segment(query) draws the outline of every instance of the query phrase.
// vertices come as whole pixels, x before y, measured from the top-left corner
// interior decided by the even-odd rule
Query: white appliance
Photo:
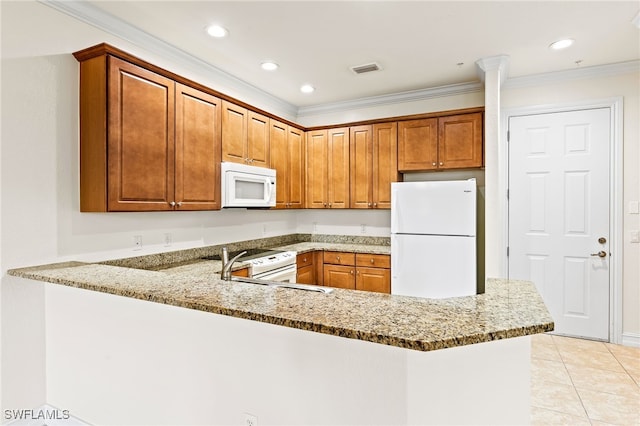
[[[276,170],[272,169],[241,164],[228,162],[221,162],[221,200],[223,208],[230,208],[234,207],[245,208],[267,208],[275,206],[276,200]]]
[[[282,251],[274,250],[265,252],[244,258],[238,260],[251,264],[251,277],[254,278],[282,282],[295,283],[297,274],[296,255],[296,251]]]
[[[476,295],[477,280],[476,241],[476,179],[460,181],[401,182],[391,184],[391,231],[392,275],[391,294],[433,298],[443,298]]]

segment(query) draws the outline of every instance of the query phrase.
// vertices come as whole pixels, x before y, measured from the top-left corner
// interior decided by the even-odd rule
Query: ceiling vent
[[[356,74],[362,74],[377,71],[382,69],[379,64],[375,63],[370,63],[368,64],[367,64],[356,66],[351,67],[351,70]]]

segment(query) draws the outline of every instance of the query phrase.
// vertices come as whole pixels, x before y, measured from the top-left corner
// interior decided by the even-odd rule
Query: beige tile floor
[[[531,398],[531,424],[536,425],[640,425],[640,348],[635,348],[612,344],[545,334],[533,335],[532,342]]]

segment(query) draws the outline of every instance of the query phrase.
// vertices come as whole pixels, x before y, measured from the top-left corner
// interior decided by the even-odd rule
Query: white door
[[[609,273],[610,149],[610,108],[584,110],[513,117],[509,117],[509,278],[534,281],[555,321],[555,333],[609,341]]]

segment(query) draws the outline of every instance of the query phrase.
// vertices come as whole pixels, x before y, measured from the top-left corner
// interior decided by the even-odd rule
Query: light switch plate
[[[629,213],[632,214],[638,214],[640,213],[639,202],[637,201],[630,201],[629,204]]]
[[[636,231],[631,231],[630,234],[631,235],[630,240],[631,243],[640,243],[640,231],[634,230]]]

